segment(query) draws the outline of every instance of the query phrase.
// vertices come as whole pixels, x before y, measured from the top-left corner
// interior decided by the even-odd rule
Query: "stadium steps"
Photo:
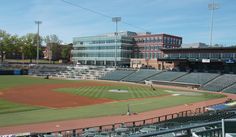
[[[160,71],[160,73],[158,73],[144,79],[145,80],[150,80],[150,78],[157,76],[165,72],[166,71]]]
[[[212,84],[210,83],[217,79],[221,77],[219,76],[223,76],[221,75],[219,75],[214,78],[210,80],[203,85],[202,84],[201,89],[209,84]]]
[[[219,75],[208,81],[203,85],[205,85],[210,82],[216,79],[221,76],[220,73]]]
[[[235,81],[235,83],[231,83],[233,84],[227,86],[223,89],[221,90],[223,91],[227,91],[232,88],[235,87],[236,83]],[[236,91],[235,90],[235,92],[236,92]]]
[[[182,75],[178,77],[177,77],[174,79],[169,82],[172,82],[180,78],[189,74],[191,73],[187,73]]]
[[[236,83],[236,75],[229,74],[226,74],[222,75],[216,79],[212,81],[200,89],[204,89],[210,91],[221,91],[227,87],[232,85],[232,84]]]
[[[133,74],[137,72],[138,71],[133,71],[133,72],[127,75],[121,79],[119,80],[122,81]]]
[[[127,77],[122,80],[124,81],[131,82],[140,83],[144,83],[144,79],[145,81],[146,79],[162,72],[159,70],[149,70],[141,69],[139,70],[134,73],[133,73]]]
[[[152,77],[160,74],[164,72],[163,71],[159,71],[159,72],[155,74],[145,78],[140,81],[141,82],[143,82],[148,79]]]
[[[146,80],[162,81],[168,81],[169,82],[173,80],[186,74],[188,72],[183,72],[169,71],[163,71],[163,72],[158,74],[158,75],[153,76]]]
[[[181,77],[173,81],[183,83],[185,83],[200,84],[201,86],[205,84],[206,83],[207,83],[218,76],[220,75],[216,73],[201,73],[191,72],[193,73],[188,73],[188,74]]]
[[[116,81],[120,81],[125,78],[131,74],[135,73],[137,71],[131,70],[114,70],[116,71],[112,71],[108,73],[99,79],[104,80],[109,80]]]

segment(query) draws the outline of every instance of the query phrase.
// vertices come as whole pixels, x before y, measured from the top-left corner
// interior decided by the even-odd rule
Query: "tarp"
[[[218,110],[222,110],[230,108],[230,107],[224,104],[219,104],[221,105],[217,105],[207,108],[209,110],[217,111]]]
[[[232,107],[236,107],[236,101],[233,101],[235,102],[231,102],[224,105],[226,105]]]

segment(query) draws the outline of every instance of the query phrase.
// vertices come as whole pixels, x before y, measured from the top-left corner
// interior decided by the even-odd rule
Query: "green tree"
[[[6,52],[9,51],[8,44],[9,46],[10,40],[10,34],[9,34],[5,31],[0,29],[0,48],[1,58],[1,62],[5,61],[4,60],[4,57]]]
[[[27,51],[28,51],[27,40],[25,36],[23,36],[19,38],[18,41],[18,45],[21,55],[21,59],[25,60],[23,59],[27,58],[27,54],[28,56]]]
[[[70,59],[71,52],[70,54],[72,47],[71,45],[66,45],[64,46],[63,47],[61,53],[62,60],[63,59],[69,61]]]
[[[27,34],[21,38],[22,44],[23,46],[24,44],[23,48],[23,52],[25,56],[26,57],[30,59],[30,63],[32,63],[32,59],[35,58],[36,58],[37,54],[37,45],[36,47],[37,41],[37,34],[29,33]]]
[[[6,47],[5,51],[6,49],[5,53],[6,51],[5,55],[6,53],[6,58],[15,59],[16,59],[18,54],[19,54],[20,50],[19,45],[18,47],[19,41],[19,37],[16,35],[12,35],[14,36],[9,36],[6,40]]]
[[[49,61],[54,60],[59,60],[57,59],[61,58],[61,47],[60,45],[62,41],[59,39],[57,35],[53,34],[51,35],[49,35],[45,36],[43,40],[44,40],[44,41],[47,45],[47,49],[49,53],[48,52],[49,56],[48,54],[49,57]]]
[[[49,35],[45,36],[43,40],[44,40],[44,42],[48,44],[49,43],[54,43],[61,44],[62,42],[58,37],[57,35],[53,34],[51,35]]]

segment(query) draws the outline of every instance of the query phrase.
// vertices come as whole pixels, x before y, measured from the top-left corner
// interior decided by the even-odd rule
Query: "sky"
[[[37,25],[34,23],[36,19],[42,21],[40,28],[40,35],[44,36],[48,35],[55,34],[65,43],[71,43],[74,37],[89,36],[112,32],[115,32],[115,24],[109,17],[121,17],[122,21],[118,23],[118,31],[127,31],[143,32],[148,31],[154,34],[165,33],[183,37],[183,43],[193,43],[200,42],[209,43],[211,16],[211,12],[208,8],[208,4],[212,2],[212,0],[63,0],[78,6],[71,5],[61,0],[1,0],[0,9],[0,29],[4,30],[11,34],[15,34],[22,36],[28,33],[37,33]],[[221,44],[225,46],[236,45],[236,0],[214,0],[220,7],[214,13],[213,38],[213,44]],[[93,12],[77,7],[80,6],[107,15],[108,17],[102,16]]]

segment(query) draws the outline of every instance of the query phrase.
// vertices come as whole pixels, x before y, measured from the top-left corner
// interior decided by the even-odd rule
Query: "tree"
[[[8,47],[10,40],[9,41],[10,37],[9,39],[10,35],[11,34],[9,34],[5,31],[0,29],[0,39],[1,37],[0,44],[0,48],[1,58],[1,62],[5,61],[4,60],[5,52],[9,50]]]
[[[49,35],[45,36],[43,40],[44,40],[44,42],[48,44],[49,43],[54,43],[61,44],[62,42],[58,37],[57,35],[53,34],[51,35]]]
[[[19,43],[19,37],[16,35],[12,35],[14,36],[9,36],[8,39],[7,37],[5,42],[6,47],[5,48],[5,52],[6,58],[16,59],[18,54],[20,51],[20,49],[18,45]]]
[[[48,54],[49,61],[54,60],[58,60],[61,56],[61,49],[60,45],[62,41],[59,39],[57,35],[53,34],[52,35],[48,35],[44,37],[44,41],[47,45]]]
[[[30,63],[32,63],[32,59],[35,58],[36,58],[37,46],[36,48],[37,40],[37,34],[29,33],[27,34],[21,38],[22,44],[23,46],[24,44],[23,48],[24,46],[23,52],[26,57],[30,59]]]
[[[63,59],[68,61],[69,60],[70,60],[71,53],[70,53],[72,48],[72,44],[71,46],[70,44],[68,45],[63,46],[61,53],[62,60]]]

